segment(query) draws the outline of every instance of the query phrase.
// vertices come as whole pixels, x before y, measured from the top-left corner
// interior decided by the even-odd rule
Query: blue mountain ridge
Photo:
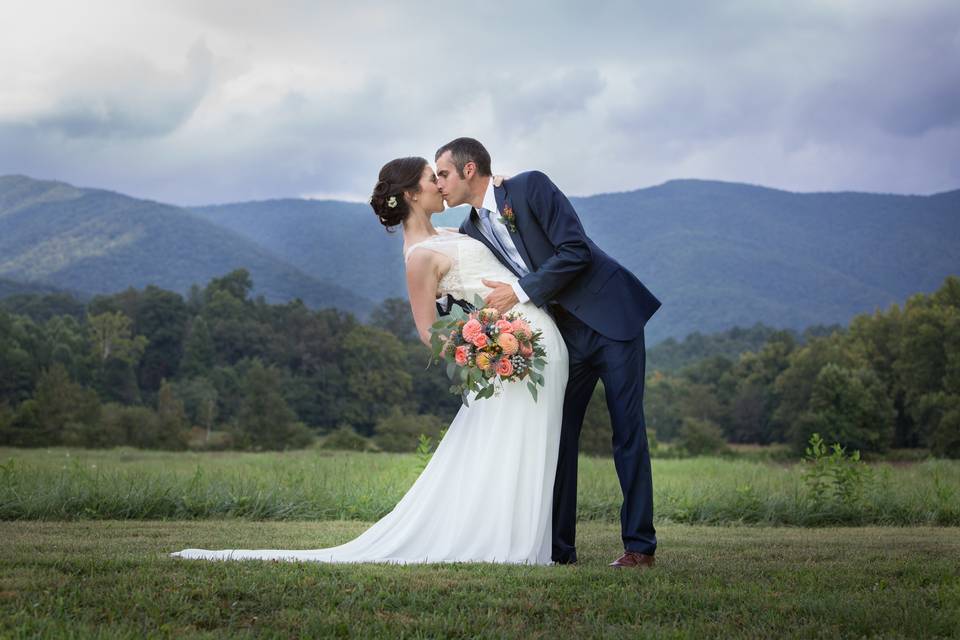
[[[570,198],[590,238],[638,276],[665,303],[646,328],[648,343],[697,331],[706,333],[758,323],[800,330],[810,325],[846,323],[852,316],[901,302],[913,293],[934,291],[946,276],[960,271],[960,190],[925,196],[847,192],[797,193],[746,184],[701,180],[673,180],[657,186],[632,191]],[[406,295],[400,233],[387,234],[366,204],[324,200],[283,199],[191,208],[197,215],[256,241],[305,272],[322,276],[374,300]],[[467,210],[461,207],[434,216],[435,226],[458,226]]]

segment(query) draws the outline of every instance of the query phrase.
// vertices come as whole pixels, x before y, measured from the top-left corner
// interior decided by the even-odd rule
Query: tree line
[[[315,435],[346,427],[365,437],[379,435],[390,442],[390,430],[410,426],[408,416],[421,416],[423,424],[439,433],[440,416],[451,417],[461,403],[447,391],[449,383],[438,367],[426,368],[430,354],[404,323],[410,312],[395,299],[380,306],[365,325],[351,314],[334,309],[310,310],[299,299],[279,306],[250,296],[253,284],[248,271],[239,269],[182,295],[153,286],[96,297],[86,304],[70,303],[61,296],[23,296],[6,301],[0,315],[0,443],[15,446],[71,445],[97,447],[121,445],[175,449],[195,446],[270,449],[305,446]]]
[[[406,299],[386,299],[363,324],[349,313],[334,309],[310,310],[299,300],[277,305],[251,296],[253,284],[248,271],[240,268],[182,295],[153,286],[95,297],[85,304],[62,294],[19,295],[0,301],[0,445],[47,446],[275,449],[307,446],[320,434],[335,446],[414,451],[421,433],[437,438],[461,405],[441,367],[427,367],[430,354],[417,338]],[[813,431],[851,448],[879,452],[891,447],[926,448],[938,455],[960,457],[960,279],[951,276],[936,293],[911,297],[904,306],[856,317],[848,327],[817,328],[801,335],[759,327],[668,343],[651,351],[651,360],[675,365],[649,369],[645,405],[651,440],[672,443],[689,452],[716,450],[726,441],[762,443],[787,442],[801,449]],[[585,420],[581,444],[583,452],[609,456],[611,434],[602,385],[598,385]],[[736,354],[737,344],[754,348]]]
[[[645,404],[647,419],[655,426],[657,437],[664,440],[687,440],[700,443],[789,443],[797,453],[802,452],[812,433],[819,433],[825,441],[865,452],[883,452],[891,448],[924,448],[939,456],[960,458],[960,278],[951,275],[934,294],[915,294],[903,305],[856,316],[846,328],[808,332],[802,341],[790,330],[772,333],[760,348],[732,357],[720,354],[705,357],[674,372],[655,371],[647,380]]]

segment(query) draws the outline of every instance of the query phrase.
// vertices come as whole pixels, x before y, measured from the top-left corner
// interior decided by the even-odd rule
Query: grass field
[[[812,499],[798,465],[716,458],[653,461],[658,535],[658,566],[651,571],[615,570],[605,566],[621,552],[617,516],[621,497],[611,459],[581,458],[578,567],[542,567],[471,564],[413,566],[296,564],[258,561],[212,562],[169,558],[168,552],[185,548],[323,548],[349,540],[390,509],[415,479],[423,462],[415,455],[301,451],[278,453],[170,453],[130,449],[88,450],[58,449],[0,449],[0,620],[0,638],[38,637],[524,637],[960,637],[960,462],[932,461],[906,465],[873,464],[865,493],[856,503]],[[837,522],[851,524],[919,525],[834,527]]]
[[[265,522],[208,520],[185,522],[138,521],[0,522],[0,637],[138,638],[143,637],[515,637],[519,638],[756,637],[957,637],[960,633],[960,529],[943,527],[789,528],[660,525],[658,566],[651,571],[615,570],[605,565],[619,553],[617,525],[594,521],[580,524],[580,565],[539,567],[472,564],[411,566],[302,564],[253,561],[214,562],[168,558],[166,553],[186,547],[225,548],[316,548],[342,543],[366,528],[363,522]]]
[[[39,519],[186,519],[236,517],[260,520],[376,520],[388,512],[417,477],[422,462],[413,454],[330,452],[316,449],[273,453],[172,453],[125,448],[102,450],[0,448],[0,520]],[[814,500],[804,482],[801,465],[721,458],[657,459],[652,461],[657,521],[694,524],[737,524],[809,526],[850,525],[960,525],[960,461],[935,460],[913,464],[874,464],[862,498],[856,501]],[[580,462],[579,515],[581,520],[617,521],[621,498],[611,459],[583,457]]]

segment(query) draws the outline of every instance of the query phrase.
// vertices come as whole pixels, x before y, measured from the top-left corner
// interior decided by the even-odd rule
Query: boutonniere
[[[513,232],[517,232],[517,230],[515,214],[512,208],[509,204],[504,204],[500,219],[499,220],[509,228]]]

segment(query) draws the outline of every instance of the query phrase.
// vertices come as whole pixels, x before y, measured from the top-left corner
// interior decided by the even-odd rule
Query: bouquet
[[[468,392],[477,391],[477,399],[489,398],[498,392],[504,382],[527,381],[527,387],[534,399],[537,400],[537,386],[544,386],[542,371],[546,363],[541,331],[534,331],[522,314],[513,310],[501,315],[496,308],[483,308],[483,299],[476,295],[470,312],[454,305],[450,314],[433,324],[431,330],[432,364],[446,359],[446,372],[454,384],[449,388],[452,393],[460,393],[466,405]]]

